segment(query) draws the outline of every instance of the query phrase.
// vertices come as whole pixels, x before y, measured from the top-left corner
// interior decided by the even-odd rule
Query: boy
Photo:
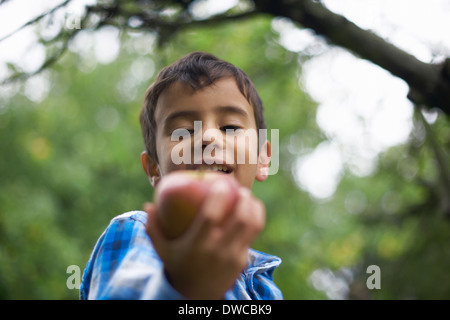
[[[259,148],[253,148],[246,142],[252,138],[238,139],[247,131],[265,129],[262,103],[251,81],[243,71],[231,64],[206,53],[194,52],[184,57],[162,70],[147,91],[140,118],[146,150],[141,154],[142,167],[154,188],[164,176],[176,170],[219,170],[235,179],[240,185],[238,199],[229,213],[225,208],[230,196],[230,189],[219,180],[213,183],[192,224],[181,236],[173,240],[166,238],[156,217],[157,208],[151,202],[144,206],[145,211],[133,211],[114,218],[97,243],[86,267],[80,292],[80,299],[282,299],[282,294],[272,280],[272,273],[281,262],[280,258],[250,249],[250,245],[263,228],[265,221],[265,211],[263,203],[252,196],[250,191],[255,179],[262,182],[267,178],[270,155],[270,141],[259,141]],[[174,161],[174,156],[180,155],[180,149],[186,161]],[[183,140],[173,138],[177,132],[184,132]],[[250,161],[254,152],[258,154],[257,161]],[[244,161],[238,161],[238,155],[244,155]],[[200,161],[195,158],[199,153],[195,148],[200,149]]]

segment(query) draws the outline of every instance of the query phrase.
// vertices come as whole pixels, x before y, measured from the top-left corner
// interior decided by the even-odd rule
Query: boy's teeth
[[[217,171],[226,172],[228,171],[226,167],[227,166],[219,165],[213,165],[207,166],[209,165],[203,165],[199,167],[199,170],[212,171]]]

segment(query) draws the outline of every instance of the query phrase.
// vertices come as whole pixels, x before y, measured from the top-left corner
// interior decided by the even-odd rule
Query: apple
[[[238,184],[232,177],[225,174],[212,171],[179,170],[170,173],[163,177],[156,186],[154,197],[154,201],[157,207],[158,217],[166,236],[171,239],[177,238],[187,229],[198,212],[210,189],[213,183],[220,179],[226,182],[229,186],[229,191],[231,194],[230,200],[227,204],[227,211],[230,211],[238,196]]]

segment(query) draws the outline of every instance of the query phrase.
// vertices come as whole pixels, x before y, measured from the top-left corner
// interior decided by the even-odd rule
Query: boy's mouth
[[[231,167],[230,167],[225,164],[210,164],[212,165],[205,164],[201,164],[199,165],[195,165],[192,169],[192,170],[205,171],[211,171],[218,172],[222,173],[229,174],[233,171]]]

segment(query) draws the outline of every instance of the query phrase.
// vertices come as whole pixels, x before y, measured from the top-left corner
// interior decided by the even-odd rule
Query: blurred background
[[[284,18],[260,15],[237,21],[182,29],[166,38],[138,27],[141,21],[129,19],[127,28],[109,25],[84,29],[79,23],[87,5],[96,5],[96,1],[66,1],[65,5],[33,23],[21,28],[27,22],[58,6],[63,1],[36,1],[9,0],[0,2],[0,164],[0,299],[78,299],[78,290],[67,288],[68,266],[75,265],[83,269],[98,238],[113,217],[124,212],[141,208],[143,202],[152,199],[152,189],[140,165],[140,153],[144,149],[138,118],[145,91],[161,68],[193,50],[208,51],[242,68],[254,82],[264,103],[268,129],[279,129],[280,170],[263,183],[256,182],[253,191],[266,204],[268,225],[253,247],[281,257],[283,262],[273,275],[286,299],[448,299],[450,295],[450,270],[449,169],[450,128],[448,116],[436,109],[421,111],[406,98],[409,86],[379,67],[342,49],[328,44],[324,39]],[[438,63],[450,56],[449,20],[450,8],[448,1],[413,1],[330,0],[321,2],[329,9],[346,17],[364,29],[371,30],[425,62]],[[245,10],[251,1],[197,0],[188,7],[192,16],[199,20],[232,10]],[[61,30],[78,30],[60,56],[47,67],[41,68],[60,48],[52,40]],[[377,265],[380,269],[380,289],[369,289],[367,267]],[[10,81],[11,76],[22,73],[35,74]],[[161,13],[169,19],[176,11],[167,10]]]

